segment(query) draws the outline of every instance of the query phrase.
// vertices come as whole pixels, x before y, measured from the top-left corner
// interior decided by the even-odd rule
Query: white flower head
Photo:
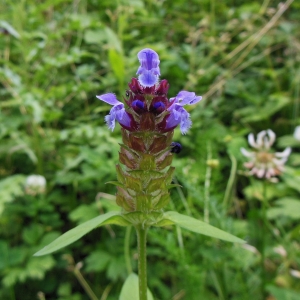
[[[295,129],[294,134],[294,138],[299,141],[300,141],[300,126],[297,126]]]
[[[250,170],[248,175],[253,175],[259,178],[265,178],[269,180],[276,176],[281,174],[283,170],[285,162],[286,162],[291,152],[291,147],[286,148],[283,152],[272,152],[270,147],[274,144],[276,137],[275,133],[270,129],[258,132],[256,140],[251,132],[248,137],[248,142],[251,147],[254,148],[254,151],[249,151],[241,147],[241,153],[250,160],[243,165]]]
[[[26,178],[25,187],[25,191],[27,194],[34,195],[41,194],[45,192],[46,188],[46,178],[40,175],[31,175]]]

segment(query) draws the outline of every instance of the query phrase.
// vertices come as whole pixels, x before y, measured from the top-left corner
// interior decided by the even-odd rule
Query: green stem
[[[147,300],[147,269],[146,248],[146,243],[147,229],[149,228],[142,226],[144,225],[140,224],[136,226],[137,237],[138,241],[138,267],[139,287],[139,300]]]
[[[210,3],[210,15],[211,19],[210,21],[211,27],[211,31],[212,35],[215,35],[215,0],[211,0]]]
[[[43,173],[43,152],[41,148],[41,143],[38,130],[38,126],[37,124],[33,122],[32,125],[32,129],[34,142],[35,146],[35,150],[37,158],[37,173],[42,175]]]
[[[229,156],[231,160],[232,166],[231,164],[231,169],[229,179],[227,184],[225,193],[223,201],[223,204],[225,211],[226,212],[228,208],[229,202],[230,197],[235,179],[236,175],[237,165],[237,161],[235,157],[231,154],[229,154]]]
[[[266,278],[265,265],[264,267],[265,259],[265,255],[266,235],[266,225],[267,221],[266,214],[267,197],[266,195],[267,187],[267,183],[265,182],[263,182],[263,190],[262,209],[262,232],[261,251],[261,284],[262,294],[262,298],[265,299],[265,292]]]
[[[178,242],[180,250],[182,257],[183,260],[185,257],[185,252],[183,240],[182,236],[181,227],[177,225],[176,224],[176,229]]]
[[[210,193],[210,189],[211,171],[211,166],[207,164],[205,179],[204,196],[204,221],[207,223],[209,223],[209,207]],[[209,142],[207,145],[207,161],[211,160],[212,155],[211,152],[211,146]]]
[[[189,216],[191,215],[191,211],[188,204],[186,199],[181,189],[181,187],[177,186],[176,188],[183,205],[184,206],[186,211]],[[174,183],[178,185],[179,184],[177,179],[176,178],[175,176],[173,179]]]
[[[126,265],[127,270],[128,274],[130,274],[132,273],[132,269],[130,255],[130,239],[132,228],[132,226],[127,226],[126,229],[124,245],[124,253]]]
[[[97,296],[95,294],[85,279],[82,275],[79,269],[75,266],[74,271],[73,271],[75,276],[78,280],[91,300],[98,300]]]
[[[11,300],[16,300],[14,289],[13,287],[10,287],[10,292]]]

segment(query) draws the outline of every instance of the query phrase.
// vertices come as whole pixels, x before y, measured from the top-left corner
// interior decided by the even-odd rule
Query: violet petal
[[[102,95],[96,96],[98,99],[103,101],[111,105],[114,105],[121,104],[121,102],[117,100],[116,96],[114,95],[116,94],[110,93],[106,93],[108,94],[104,94]]]
[[[142,50],[137,55],[141,65],[138,69],[137,73],[139,76],[139,81],[142,86],[146,87],[150,87],[156,84],[158,80],[158,78],[160,74],[159,64],[160,62],[159,57],[156,52],[151,49],[147,48],[146,48]]]

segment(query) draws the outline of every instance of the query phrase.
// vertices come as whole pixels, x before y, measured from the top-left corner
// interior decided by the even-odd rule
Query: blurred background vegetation
[[[184,137],[176,130],[175,139],[183,145],[183,151],[174,158],[176,179],[183,187],[173,191],[169,208],[201,219],[205,217],[211,224],[245,239],[249,245],[234,245],[172,228],[151,230],[149,235],[148,262],[149,286],[156,299],[195,300],[300,299],[300,168],[300,142],[293,138],[294,127],[300,124],[299,107],[300,71],[300,1],[186,0],[2,0],[0,6],[0,262],[0,298],[4,300],[33,299],[85,300],[90,298],[83,288],[82,275],[100,300],[116,300],[129,270],[126,266],[124,252],[125,228],[108,227],[97,229],[76,243],[52,255],[36,258],[32,254],[64,232],[84,221],[114,208],[115,187],[104,183],[114,179],[120,140],[119,125],[112,134],[105,126],[104,117],[111,108],[95,99],[96,94],[115,92],[120,100],[125,93],[127,83],[135,74],[138,67],[137,52],[146,47],[154,49],[160,56],[162,78],[168,79],[171,86],[169,96],[174,97],[182,88],[204,96],[200,104],[190,108],[194,127]],[[275,147],[280,151],[287,146],[294,146],[286,171],[277,184],[268,185],[268,224],[265,267],[267,275],[267,296],[263,298],[260,287],[260,211],[262,196],[261,182],[243,175],[243,159],[239,147],[248,147],[246,137],[249,132],[256,133],[269,127],[279,136]],[[23,186],[29,174],[41,174],[47,179],[47,192],[43,194],[28,194]],[[129,256],[134,272],[137,264],[135,235],[129,234]],[[207,159],[215,159],[214,164],[207,165]]]

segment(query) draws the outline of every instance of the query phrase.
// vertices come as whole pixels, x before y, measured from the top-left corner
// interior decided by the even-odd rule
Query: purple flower
[[[141,85],[145,87],[149,87],[153,86],[157,83],[160,73],[159,64],[160,62],[158,54],[153,50],[148,48],[146,48],[142,50],[137,55],[141,65],[138,69],[137,74],[138,76],[139,74],[139,81]]]
[[[171,112],[166,121],[166,129],[170,129],[175,128],[179,123],[180,125],[180,129],[182,133],[182,134],[186,134],[192,123],[190,119],[190,114],[182,107],[185,105],[190,105],[195,104],[201,100],[202,98],[201,96],[197,96],[192,92],[182,91],[178,93],[178,94],[175,98],[171,98],[170,101],[173,101],[173,104],[167,110]]]
[[[179,92],[177,96],[168,100],[167,95],[169,87],[168,81],[164,79],[158,83],[160,73],[159,64],[160,62],[159,57],[155,51],[146,47],[138,53],[138,58],[140,62],[140,66],[137,72],[139,78],[132,78],[130,83],[128,84],[129,88],[124,99],[126,106],[121,102],[117,100],[115,95],[111,93],[97,96],[97,98],[113,106],[109,114],[104,118],[108,126],[112,131],[117,120],[124,129],[131,131],[140,131],[138,132],[148,131],[167,132],[173,130],[179,125],[182,133],[185,134],[191,126],[190,114],[184,108],[185,105],[194,105],[203,98],[192,92],[184,91]]]
[[[196,96],[196,94],[192,92],[184,91],[180,91],[182,92],[179,92],[175,99],[175,103],[177,103],[181,105],[182,106],[186,105],[190,105],[195,104],[201,100],[203,98],[200,96]],[[170,101],[174,100],[174,98],[171,98]]]
[[[115,120],[117,120],[122,126],[126,128],[130,128],[131,124],[131,119],[128,113],[125,111],[124,104],[117,100],[115,95],[112,93],[96,96],[99,99],[113,106],[111,110],[110,111],[109,115],[105,116],[105,120],[107,124],[107,125],[113,132],[115,125]]]
[[[166,124],[166,129],[171,129],[175,128],[179,123],[180,125],[180,129],[182,133],[182,134],[186,134],[188,130],[191,126],[192,122],[191,122],[189,113],[181,106],[177,104],[173,104],[175,105],[172,105],[172,109],[170,114],[167,119]]]

